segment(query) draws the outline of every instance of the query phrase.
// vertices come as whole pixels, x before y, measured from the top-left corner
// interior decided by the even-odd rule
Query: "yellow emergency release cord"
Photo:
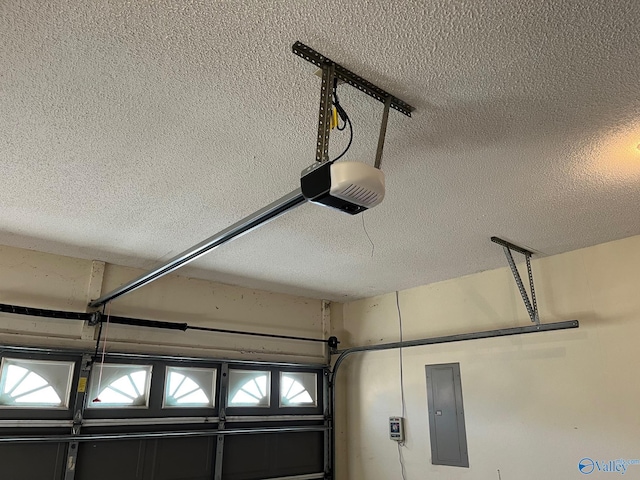
[[[338,125],[338,112],[336,107],[334,106],[332,109],[332,113],[330,121],[330,129],[334,129],[339,126]]]

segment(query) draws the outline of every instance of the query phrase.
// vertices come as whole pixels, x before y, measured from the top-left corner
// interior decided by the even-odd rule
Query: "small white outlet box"
[[[399,442],[404,442],[404,436],[403,417],[389,417],[389,431],[390,439]]]

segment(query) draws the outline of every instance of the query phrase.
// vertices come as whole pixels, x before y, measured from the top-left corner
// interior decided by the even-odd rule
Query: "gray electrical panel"
[[[458,363],[426,365],[426,375],[430,434],[432,457],[432,464],[465,467],[469,467],[462,395],[462,393],[459,362]]]

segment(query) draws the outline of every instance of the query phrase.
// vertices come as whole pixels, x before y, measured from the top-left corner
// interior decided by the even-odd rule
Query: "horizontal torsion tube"
[[[138,319],[125,317],[109,316],[109,323],[133,326],[165,329],[186,331],[189,327],[187,323],[183,323]]]
[[[88,321],[92,318],[92,313],[85,313],[61,311],[27,307],[7,304],[0,304],[0,312],[5,313],[52,318],[75,320]]]
[[[214,328],[207,327],[191,326],[187,325],[187,329],[220,333],[239,334],[250,336],[256,336],[261,337],[282,339],[297,340],[315,342],[327,343],[328,340],[305,337],[294,336],[274,334],[269,334],[253,332],[240,332],[231,330]]]
[[[143,327],[164,329],[185,331],[189,329],[192,330],[241,335],[281,339],[325,343],[329,340],[316,338],[242,331],[199,326],[192,326],[185,323],[152,320],[115,316],[109,316],[109,322],[115,324]],[[93,314],[42,309],[5,304],[0,304],[0,312],[22,315],[72,320],[89,321],[93,320]],[[100,314],[100,321],[105,322],[105,316]]]

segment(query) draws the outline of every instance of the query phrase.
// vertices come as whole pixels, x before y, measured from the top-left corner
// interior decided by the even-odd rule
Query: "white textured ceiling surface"
[[[308,204],[198,260],[183,273],[240,285],[334,299],[355,298],[414,286],[505,265],[501,249],[488,241],[494,234],[549,255],[640,233],[640,4],[637,0],[547,1],[420,1],[335,0],[330,2],[238,1],[23,1],[3,0],[0,9],[0,243],[146,268],[187,248],[298,187],[299,172],[313,161],[320,84],[313,67],[290,52],[294,40],[302,41],[417,107],[412,120],[392,110],[382,166],[387,178],[387,198],[363,217],[375,248],[373,255],[360,216],[352,217]],[[340,86],[340,96],[355,125],[355,143],[346,159],[373,162],[382,105],[347,86]],[[332,136],[332,152],[339,152],[346,142],[343,134]]]

